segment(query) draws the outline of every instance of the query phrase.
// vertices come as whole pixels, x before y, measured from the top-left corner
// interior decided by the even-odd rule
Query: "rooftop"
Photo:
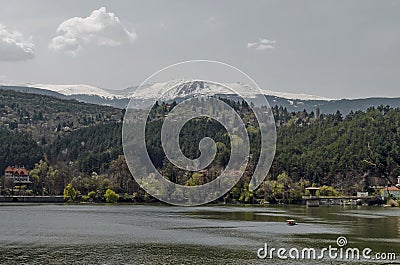
[[[12,173],[14,175],[22,175],[26,176],[29,175],[29,172],[26,168],[22,167],[14,167],[8,166],[5,170],[6,173]]]
[[[400,191],[400,189],[396,187],[392,186],[393,187],[389,187],[385,188],[385,190],[392,191]]]

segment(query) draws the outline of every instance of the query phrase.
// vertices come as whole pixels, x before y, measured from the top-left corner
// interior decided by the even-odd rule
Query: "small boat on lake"
[[[295,220],[289,219],[291,220],[287,220],[287,225],[289,226],[293,226],[297,225],[297,222]]]

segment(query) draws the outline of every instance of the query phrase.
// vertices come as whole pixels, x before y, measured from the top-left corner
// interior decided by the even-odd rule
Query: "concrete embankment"
[[[0,196],[0,202],[24,202],[43,203],[64,203],[65,201],[64,197],[62,196]]]

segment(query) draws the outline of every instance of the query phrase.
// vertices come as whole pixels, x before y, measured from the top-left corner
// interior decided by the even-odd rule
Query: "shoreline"
[[[113,205],[117,206],[124,205],[131,205],[154,206],[171,206],[167,204],[162,202],[118,202],[114,203],[98,202],[69,202],[65,200],[63,196],[0,196],[0,204],[27,204],[31,203],[46,204],[54,204],[77,205],[91,205],[95,206],[106,205]],[[255,207],[278,206],[306,206],[306,203],[286,204],[251,204],[229,203],[209,203],[202,206],[222,206]],[[342,207],[348,206],[369,207],[396,208],[399,208],[390,204],[374,205],[369,205],[365,204],[361,205],[351,204],[320,204],[319,207],[339,206]]]
[[[63,196],[0,196],[0,203],[4,203],[2,202],[9,203],[58,203],[65,203],[65,200]]]

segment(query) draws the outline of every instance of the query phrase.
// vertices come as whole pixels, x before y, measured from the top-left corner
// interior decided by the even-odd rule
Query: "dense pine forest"
[[[0,110],[2,114],[0,124],[0,172],[10,165],[24,166],[31,171],[32,187],[14,187],[1,177],[2,194],[59,195],[63,194],[72,201],[110,201],[114,200],[142,202],[154,200],[135,183],[127,167],[122,148],[121,137],[123,110],[114,108],[82,103],[74,100],[63,100],[45,96],[0,90]],[[260,134],[257,122],[249,106],[244,102],[226,101],[239,113],[246,125],[251,145],[251,159],[242,180],[220,201],[248,203],[266,202],[277,203],[295,203],[300,201],[305,187],[313,185],[323,187],[321,193],[354,195],[357,191],[377,192],[371,187],[387,184],[388,180],[394,181],[400,173],[400,109],[387,106],[372,107],[365,112],[356,111],[344,116],[340,113],[323,115],[317,110],[313,112],[288,112],[284,107],[274,106],[273,111],[277,127],[277,151],[271,170],[261,187],[255,193],[248,191],[248,184],[257,161],[260,145]],[[217,155],[214,161],[207,169],[200,172],[186,172],[177,168],[166,160],[160,141],[160,132],[164,117],[176,104],[158,103],[153,109],[147,124],[146,142],[150,157],[155,165],[163,175],[174,182],[186,185],[199,185],[216,178],[229,161],[230,149],[229,137],[223,127],[215,120],[195,119],[187,123],[181,132],[181,151],[189,158],[199,157],[198,142],[207,135],[217,142]]]

